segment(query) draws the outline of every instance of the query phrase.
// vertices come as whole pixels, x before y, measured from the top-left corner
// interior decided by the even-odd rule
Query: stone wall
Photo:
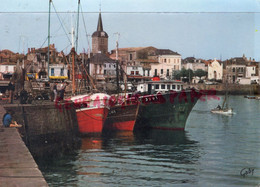
[[[197,89],[208,90],[212,89],[217,91],[218,94],[224,94],[227,89],[230,94],[234,94],[239,95],[239,94],[244,95],[256,95],[260,94],[260,86],[258,85],[248,85],[232,84],[228,84],[227,86],[224,84],[211,85],[201,84],[197,84],[195,85],[191,85],[191,87],[193,86],[197,88]]]

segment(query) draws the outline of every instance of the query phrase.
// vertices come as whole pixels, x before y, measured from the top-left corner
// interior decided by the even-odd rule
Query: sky
[[[210,59],[216,58],[223,60],[235,57],[242,57],[244,53],[246,57],[260,61],[260,0],[81,0],[78,48],[78,52],[87,51],[89,45],[87,39],[97,28],[98,13],[101,6],[102,17],[104,30],[109,34],[109,51],[115,48],[117,37],[116,33],[120,33],[119,40],[119,47],[143,47],[152,46],[161,49],[170,49],[177,52],[182,55],[182,58],[193,56],[197,58]],[[27,53],[27,48],[38,48],[47,46],[48,26],[48,18],[49,0],[9,0],[1,4],[0,11],[0,50],[7,49],[11,50],[15,52]],[[76,25],[78,4],[78,0],[52,0],[51,13],[51,39],[50,43],[54,43],[58,51],[62,50],[67,54],[71,48],[71,31],[72,25],[76,30]]]

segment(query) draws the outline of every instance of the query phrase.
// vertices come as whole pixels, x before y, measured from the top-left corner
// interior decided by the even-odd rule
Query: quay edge
[[[44,178],[35,161],[22,139],[18,131],[18,129],[14,128],[7,128],[3,127],[1,119],[0,126],[0,156],[1,160],[0,165],[0,186],[24,186],[29,187],[40,186],[44,187],[48,185]],[[2,117],[5,111],[2,105],[0,105],[0,114]]]
[[[76,147],[80,146],[78,136],[78,127],[76,113],[74,107],[66,107],[65,103],[61,103],[58,105],[52,102],[46,102],[48,103],[32,104],[7,104],[3,106],[5,110],[10,110],[14,112],[14,118],[18,124],[22,124],[23,126],[19,131],[25,143],[29,149],[35,159],[47,157],[51,156],[53,157],[58,155],[56,154],[62,154],[62,152],[72,150]]]

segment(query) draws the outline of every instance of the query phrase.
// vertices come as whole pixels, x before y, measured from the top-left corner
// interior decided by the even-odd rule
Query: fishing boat
[[[138,117],[136,127],[137,129],[148,128],[168,130],[179,130],[184,131],[187,119],[192,109],[201,95],[198,91],[194,89],[186,90],[183,89],[183,83],[179,81],[167,81],[160,80],[156,81],[150,81],[138,86],[147,94],[142,96],[138,97],[140,103]]]
[[[115,101],[114,103],[110,102],[110,109],[105,123],[104,128],[107,131],[111,130],[122,131],[133,131],[135,126],[136,121],[139,109],[139,102],[137,102],[136,98],[132,97],[133,93],[126,93],[126,80],[124,81],[125,87],[125,93],[119,93],[120,88],[119,83],[119,69],[118,54],[118,50],[119,42],[118,44],[118,39],[117,37],[116,44],[116,74],[117,90],[117,94],[112,96],[112,97],[116,99],[111,99]],[[118,37],[119,37],[119,33],[116,33]]]
[[[215,108],[211,110],[211,113],[218,114],[228,115],[232,115],[233,113],[233,109],[228,106],[228,101],[229,95],[228,97],[227,83],[226,85],[226,89],[225,96],[223,102],[221,106],[219,105]]]
[[[110,107],[109,106],[109,102],[110,96],[106,94],[102,93],[97,93],[93,94],[88,94],[78,95],[70,98],[67,100],[71,100],[73,103],[74,108],[75,106],[77,118],[79,131],[81,134],[96,133],[101,133],[103,129]]]
[[[216,108],[211,110],[212,113],[219,114],[228,115],[232,115],[233,113],[233,109],[231,108],[227,108],[221,109],[221,106],[220,108],[218,107]]]
[[[110,108],[105,124],[104,128],[107,130],[111,130],[128,131],[133,131],[135,126],[136,121],[139,109],[139,102],[133,97],[131,97],[131,95],[126,96],[129,98],[125,99],[118,99],[117,103],[113,106],[110,106]]]

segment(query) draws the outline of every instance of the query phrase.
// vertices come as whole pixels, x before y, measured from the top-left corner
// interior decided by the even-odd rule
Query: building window
[[[155,87],[155,89],[159,89],[159,84],[156,84]]]
[[[166,60],[168,59],[164,59],[165,64],[166,62]]]
[[[64,76],[64,68],[61,68],[60,72],[60,76]]]
[[[161,89],[165,89],[165,84],[162,84],[161,87]]]
[[[104,64],[104,68],[106,68],[106,64]]]
[[[138,75],[139,75],[139,71],[136,71],[135,74]]]
[[[131,75],[134,75],[134,71],[131,71]]]
[[[176,86],[174,85],[172,85],[172,89],[175,90],[176,88]]]
[[[161,74],[163,74],[163,69],[161,69]]]
[[[235,72],[235,68],[233,68],[233,72]]]
[[[155,69],[154,76],[157,76],[157,69]]]
[[[167,90],[170,90],[170,85],[167,85]]]
[[[180,85],[177,85],[177,90],[180,90]]]
[[[150,70],[148,70],[148,76],[150,76]]]
[[[167,75],[165,76],[169,76],[169,69],[167,69]]]
[[[106,75],[107,71],[105,69],[104,71],[104,75]]]
[[[51,76],[54,76],[54,68],[51,68]]]
[[[132,60],[133,59],[132,54],[129,54],[129,59]]]

